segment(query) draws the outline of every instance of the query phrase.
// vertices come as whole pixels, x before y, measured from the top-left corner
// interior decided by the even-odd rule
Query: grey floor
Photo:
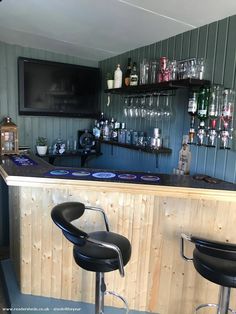
[[[8,304],[6,296],[5,287],[3,283],[3,275],[2,277],[0,273],[0,313],[5,312],[7,312],[3,310],[8,306]],[[0,260],[3,260],[9,258],[9,249],[5,247],[1,248],[0,249]]]
[[[15,277],[11,260],[5,258],[0,261],[1,276],[0,276],[3,289],[1,290],[0,295],[1,293],[0,313],[11,313],[3,308],[8,304],[11,304],[11,307],[15,313],[15,309],[16,310],[22,313],[27,313],[32,312],[35,314],[40,314],[44,312],[55,314],[57,311],[61,314],[70,314],[73,312],[84,314],[94,314],[94,306],[95,305],[81,302],[76,302],[65,300],[50,298],[29,295],[21,294]],[[125,314],[127,310],[110,307],[105,307],[105,313],[114,314]],[[147,312],[142,312],[130,310],[129,314],[150,314]],[[7,293],[5,294],[3,293],[6,288]]]

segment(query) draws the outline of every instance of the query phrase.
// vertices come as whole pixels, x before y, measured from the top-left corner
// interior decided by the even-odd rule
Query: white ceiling
[[[5,42],[67,54],[96,62],[145,45],[150,44],[183,32],[235,14],[236,10],[236,0],[121,0],[1,0],[0,5],[0,40]]]

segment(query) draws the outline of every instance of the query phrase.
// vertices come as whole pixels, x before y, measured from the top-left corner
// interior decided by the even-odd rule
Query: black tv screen
[[[19,57],[18,60],[18,75],[19,97],[19,115],[35,115],[58,116],[65,116],[87,118],[94,118],[98,117],[99,109],[99,68],[76,65]]]

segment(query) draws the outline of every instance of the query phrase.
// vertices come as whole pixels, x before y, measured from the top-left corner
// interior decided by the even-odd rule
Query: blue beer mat
[[[39,164],[27,156],[25,155],[13,155],[8,157],[18,166],[34,166]]]
[[[156,183],[160,183],[160,179],[159,177],[155,175],[141,174],[136,174],[122,173],[103,171],[96,172],[96,171],[83,170],[69,169],[55,169],[53,170],[45,173],[44,176],[47,177],[60,177],[74,179],[78,179],[97,180],[95,181],[102,180],[107,180],[115,182],[123,182],[146,183],[150,183],[154,184]]]

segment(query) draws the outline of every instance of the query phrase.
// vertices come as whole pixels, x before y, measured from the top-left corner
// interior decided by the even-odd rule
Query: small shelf
[[[62,154],[48,154],[41,156],[36,153],[37,156],[44,159],[46,158],[50,164],[54,164],[56,158],[61,158],[70,157],[68,158],[76,157],[80,157],[81,159],[81,167],[85,167],[85,163],[88,158],[89,157],[93,156],[98,157],[102,155],[103,154],[99,151],[82,151],[76,150],[78,151],[69,152],[65,152]]]
[[[107,89],[104,91],[105,93],[116,94],[122,94],[143,93],[163,91],[179,89],[180,88],[188,88],[197,89],[203,86],[208,86],[210,85],[210,81],[206,80],[201,80],[197,79],[187,78],[188,79],[177,80],[152,84],[141,85],[135,86],[131,86],[119,88]]]
[[[106,144],[121,147],[133,150],[141,151],[154,154],[171,154],[172,152],[172,150],[168,148],[162,147],[155,149],[148,147],[132,145],[133,144],[126,144],[113,141],[105,141],[101,140],[100,142],[103,144]]]

